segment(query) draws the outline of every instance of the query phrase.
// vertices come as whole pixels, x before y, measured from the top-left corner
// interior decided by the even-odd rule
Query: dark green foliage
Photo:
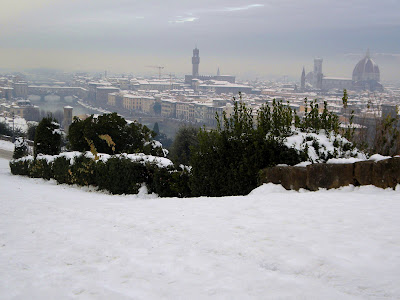
[[[28,125],[28,128],[26,136],[27,139],[33,141],[35,137],[35,133],[36,131],[37,125],[30,125],[32,124]]]
[[[69,149],[82,152],[90,151],[90,144],[92,142],[98,153],[116,154],[123,153],[141,153],[164,156],[164,154],[161,147],[153,147],[151,142],[155,136],[154,132],[142,124],[135,122],[128,124],[125,119],[115,113],[104,114],[96,118],[93,115],[84,120],[75,118],[69,129],[68,137],[69,143]],[[106,140],[101,138],[102,135],[109,135],[115,144],[115,149],[109,146]]]
[[[162,197],[188,197],[191,195],[191,191],[189,187],[189,172],[185,170],[180,169],[176,169],[172,167],[164,168],[159,168],[154,165],[148,165],[149,175],[149,181],[148,188],[150,193],[155,193]]]
[[[283,106],[281,102],[273,102],[272,110],[267,106],[263,107],[259,114],[258,121],[258,127],[255,126],[251,109],[246,107],[243,103],[235,101],[233,114],[228,118],[224,113],[222,123],[218,122],[217,130],[206,131],[205,129],[200,130],[198,137],[198,146],[192,155],[191,163],[192,169],[192,175],[190,185],[194,196],[206,195],[211,196],[242,195],[248,193],[257,186],[258,173],[261,169],[278,164],[296,164],[305,158],[305,154],[289,148],[283,144],[282,139],[274,138],[289,135],[293,116],[289,107]]]
[[[59,130],[59,125],[56,120],[49,116],[50,117],[43,118],[39,123],[36,130],[34,144],[34,154],[35,158],[38,154],[52,155],[56,155],[60,153],[61,143],[61,133]]]
[[[312,132],[317,133],[321,130],[325,130],[326,133],[331,132],[338,134],[340,125],[339,118],[337,115],[327,109],[327,104],[324,100],[324,107],[322,113],[319,112],[319,105],[316,100],[309,102],[305,97],[304,105],[306,109],[305,115],[302,119],[298,118],[295,123],[295,126],[305,132]],[[308,106],[310,106],[310,110],[308,112]]]
[[[33,160],[26,159],[18,160],[11,160],[9,164],[10,165],[10,169],[12,174],[15,175],[29,176],[30,173],[29,172],[30,168],[29,167]]]
[[[161,104],[160,102],[156,102],[153,107],[154,112],[156,115],[160,115],[161,113]]]
[[[52,178],[53,178],[52,165],[52,163],[48,163],[47,160],[43,159],[34,159],[29,165],[29,176],[33,178],[42,178],[48,180]]]
[[[70,169],[70,160],[64,157],[57,157],[53,162],[53,177],[58,183],[63,184],[72,184],[72,173]]]
[[[26,142],[24,138],[20,137],[19,138],[18,137],[14,143],[14,146],[13,159],[18,159],[28,155],[28,147]]]
[[[127,158],[114,156],[110,158],[105,162],[101,161],[96,161],[82,154],[76,157],[73,162],[62,156],[56,157],[53,162],[49,163],[44,159],[35,159],[31,158],[15,160],[10,161],[10,167],[12,174],[48,179],[53,178],[59,183],[64,184],[76,184],[82,186],[92,185],[97,187],[101,190],[106,190],[113,194],[136,194],[144,183],[150,192],[154,192],[163,197],[185,197],[190,196],[190,192],[188,183],[189,179],[189,172],[171,167],[166,168],[160,167],[153,163],[146,163],[143,161],[132,161]]]
[[[109,191],[113,194],[137,194],[143,182],[144,183],[148,182],[148,172],[145,165],[139,162],[133,162],[126,158],[120,158],[112,157],[105,163],[99,161],[97,164],[96,180],[98,184],[99,189]]]
[[[106,141],[100,138],[101,135],[108,134],[116,145],[115,148],[115,152],[119,154],[122,150],[122,148],[125,144],[121,141],[123,140],[122,133],[125,129],[127,122],[115,113],[110,114],[105,114],[96,118],[92,115],[84,120],[82,120],[75,118],[69,128],[68,136],[69,144],[71,150],[83,152],[90,151],[90,146],[87,140],[92,141],[98,153],[104,153],[113,154],[113,150],[109,146]]]
[[[170,156],[172,160],[177,166],[181,165],[190,165],[190,160],[192,148],[196,148],[198,145],[198,137],[199,129],[194,127],[188,126],[182,126],[178,131],[176,135],[170,151]]]
[[[96,161],[84,155],[79,156],[75,157],[74,162],[70,167],[68,171],[70,178],[72,184],[82,185],[80,186],[96,185],[96,172],[95,174],[96,166]]]
[[[12,136],[12,130],[6,123],[2,122],[0,122],[0,133],[1,135]]]
[[[159,126],[158,122],[156,122],[153,127],[153,132],[157,135],[160,133]]]
[[[400,154],[400,133],[398,125],[399,123],[399,118],[397,113],[394,118],[389,114],[384,118],[377,121],[376,131],[373,148],[373,153],[379,153],[383,155],[389,155],[391,156]],[[398,111],[398,108],[395,109]]]

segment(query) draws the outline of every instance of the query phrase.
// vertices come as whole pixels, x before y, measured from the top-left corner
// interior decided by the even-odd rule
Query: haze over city
[[[383,81],[396,80],[400,63],[400,54],[398,43],[400,36],[400,2],[395,0],[373,1],[369,0],[333,1],[329,0],[321,1],[312,0],[298,1],[291,0],[251,1],[236,0],[168,1],[151,0],[147,1],[109,1],[31,0],[15,1],[5,0],[0,13],[0,68],[4,70],[20,70],[30,68],[52,68],[70,71],[95,71],[126,72],[137,74],[154,72],[145,65],[165,65],[165,73],[190,74],[192,49],[196,46],[200,49],[200,74],[214,74],[219,66],[223,74],[232,74],[245,78],[280,76],[299,77],[303,66],[310,71],[314,57],[323,57],[325,73],[333,76],[350,77],[355,63],[362,58],[369,47],[372,57],[380,65]]]

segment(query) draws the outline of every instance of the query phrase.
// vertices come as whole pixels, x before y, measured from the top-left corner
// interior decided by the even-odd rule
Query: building
[[[352,78],[353,84],[355,89],[360,90],[383,91],[383,87],[380,83],[380,71],[378,65],[371,59],[370,54],[368,49],[365,57],[358,62],[353,71]]]
[[[230,83],[235,83],[236,79],[235,80],[235,76],[227,75],[220,75],[220,71],[218,67],[217,75],[216,76],[208,75],[210,76],[199,75],[199,67],[200,61],[199,50],[197,47],[193,50],[192,65],[192,75],[185,75],[185,84],[189,84],[192,85],[193,83],[193,79],[197,79],[203,81],[211,80],[222,81],[226,81]]]
[[[313,71],[305,75],[305,71],[304,66],[301,78],[301,91],[307,90],[307,84],[313,88],[310,89],[325,91],[335,89],[344,90],[342,89],[357,90],[383,91],[383,87],[380,83],[380,71],[378,66],[371,58],[368,50],[364,58],[357,63],[353,71],[352,78],[348,78],[328,77],[323,74],[322,67],[323,59],[319,58],[314,59],[314,66]]]

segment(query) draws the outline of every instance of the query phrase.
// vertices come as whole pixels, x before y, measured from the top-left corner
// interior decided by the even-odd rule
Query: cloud
[[[228,7],[223,9],[222,11],[226,11],[231,12],[235,11],[248,10],[252,8],[260,7],[264,7],[264,5],[262,4],[250,4],[252,5],[248,5],[239,7]]]
[[[184,17],[178,16],[177,15],[176,20],[172,20],[168,22],[170,23],[174,23],[176,24],[189,22],[193,22],[199,19],[200,18],[194,17]]]

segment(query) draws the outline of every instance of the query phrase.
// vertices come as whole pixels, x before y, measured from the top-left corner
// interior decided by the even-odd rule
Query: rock
[[[400,183],[400,158],[398,157],[382,160],[374,163],[373,168],[372,184],[378,187],[383,188],[395,188],[398,183]]]
[[[353,173],[354,168],[354,164],[313,164],[307,166],[307,188],[313,191],[315,191],[321,188],[331,189],[349,185],[354,184]]]
[[[283,166],[274,166],[276,167],[266,168],[260,172],[260,183],[268,183],[281,184],[285,189],[290,190],[298,190],[301,188],[306,188],[307,171],[305,167]]]
[[[372,181],[373,175],[373,169],[375,162],[373,161],[359,161],[361,162],[356,162],[354,165],[354,175],[355,183],[361,185],[369,185],[373,184],[373,179]]]

